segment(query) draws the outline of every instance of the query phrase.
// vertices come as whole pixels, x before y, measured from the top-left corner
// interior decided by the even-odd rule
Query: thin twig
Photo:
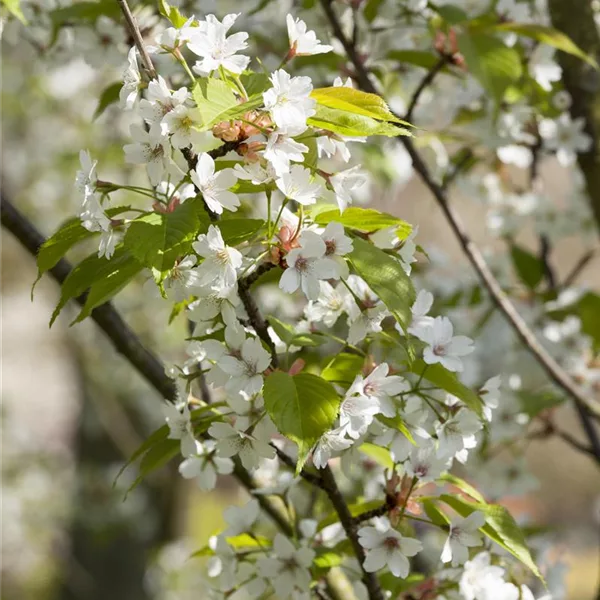
[[[543,267],[544,275],[546,279],[549,292],[550,291],[556,291],[556,277],[550,261],[550,257],[551,247],[549,239],[547,235],[541,233],[540,238],[540,259]]]
[[[150,78],[154,80],[157,76],[153,63],[145,47],[142,35],[133,15],[126,0],[117,0],[126,20],[127,27],[136,47],[139,52],[144,66]]]
[[[448,62],[448,56],[442,55],[434,65],[427,72],[416,89],[413,95],[405,116],[404,120],[409,122],[412,118],[413,114],[421,95],[425,90],[433,81],[436,76],[444,67]]]
[[[591,249],[584,254],[578,261],[560,286],[562,289],[567,288],[571,286],[576,280],[581,273],[587,266],[591,260],[595,257],[596,253],[596,249]]]
[[[399,136],[398,141],[404,145],[412,160],[414,168],[434,197],[445,216],[462,249],[483,282],[496,306],[504,315],[522,342],[554,383],[573,399],[579,417],[597,459],[600,463],[600,441],[589,413],[600,417],[600,410],[594,403],[585,397],[570,377],[537,340],[532,332],[504,292],[488,266],[480,250],[470,238],[460,219],[449,203],[444,191],[434,180],[409,136]],[[319,0],[330,22],[334,33],[346,51],[356,71],[357,82],[363,91],[378,94],[377,90],[371,81],[366,70],[355,49],[344,34],[330,0]]]

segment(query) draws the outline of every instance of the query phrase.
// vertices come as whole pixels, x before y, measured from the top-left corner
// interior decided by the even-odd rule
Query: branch
[[[573,119],[582,118],[584,122],[584,131],[593,140],[590,149],[577,155],[578,164],[584,176],[590,204],[599,232],[600,230],[600,95],[598,91],[598,72],[591,66],[579,58],[559,51],[557,57],[562,70],[562,81],[572,100],[570,112]],[[594,18],[591,0],[573,0],[569,3],[562,0],[549,0],[548,7],[553,27],[565,33],[583,52],[596,59],[600,58],[600,39]]]
[[[448,57],[443,55],[439,59],[428,71],[421,81],[414,93],[405,116],[403,120],[410,121],[422,93],[433,81],[436,76],[444,67],[448,62]]]
[[[144,66],[150,78],[154,80],[157,76],[153,63],[145,47],[142,35],[133,15],[126,0],[117,0],[126,20],[127,27],[136,47],[139,52]]]
[[[594,257],[596,253],[596,249],[591,249],[584,254],[575,265],[571,271],[566,277],[560,288],[568,288],[575,282],[577,278],[580,274]]]
[[[597,406],[585,397],[570,377],[537,340],[532,332],[504,292],[488,266],[480,250],[470,238],[458,215],[450,205],[442,187],[436,183],[410,138],[406,136],[399,136],[398,141],[403,144],[411,157],[414,168],[434,197],[445,216],[463,251],[480,277],[496,307],[501,311],[519,338],[554,383],[572,398],[582,424],[598,462],[600,462],[600,441],[590,417],[590,413],[598,417],[600,412]],[[363,91],[378,94],[355,50],[345,36],[331,4],[330,0],[319,0],[330,22],[335,35],[346,50],[356,70],[356,75],[359,86]]]

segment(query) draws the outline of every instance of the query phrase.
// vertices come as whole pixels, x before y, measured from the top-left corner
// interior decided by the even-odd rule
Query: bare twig
[[[412,96],[411,101],[407,110],[404,120],[410,122],[421,95],[425,90],[433,81],[436,76],[444,67],[448,62],[448,57],[443,55],[442,55],[434,65],[428,71],[419,84]]]
[[[142,35],[133,15],[126,0],[117,0],[125,18],[127,27],[136,47],[139,52],[146,71],[151,79],[155,79],[157,75],[151,59],[145,47]]]
[[[548,288],[551,291],[555,291],[557,286],[556,277],[550,261],[550,257],[551,247],[549,239],[547,235],[543,234],[540,237],[540,258],[543,268]]]
[[[434,197],[445,216],[462,249],[483,282],[496,306],[503,314],[519,338],[553,382],[573,400],[582,425],[596,457],[600,463],[600,440],[590,417],[590,413],[599,418],[600,409],[582,393],[571,378],[537,340],[532,332],[504,292],[488,266],[480,250],[470,238],[458,215],[450,205],[442,187],[435,182],[410,137],[400,136],[397,140],[404,145],[412,159],[414,168]],[[319,0],[329,20],[334,33],[346,51],[354,66],[359,87],[366,92],[378,93],[355,49],[344,34],[330,0]]]
[[[591,249],[584,254],[578,261],[570,272],[566,277],[560,287],[563,288],[567,288],[571,286],[576,281],[578,277],[581,273],[587,266],[591,260],[595,257],[596,253],[596,249]]]

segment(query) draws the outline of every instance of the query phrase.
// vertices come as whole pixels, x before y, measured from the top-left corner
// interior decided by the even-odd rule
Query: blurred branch
[[[442,55],[434,65],[428,71],[421,81],[413,94],[405,116],[403,120],[410,122],[421,95],[432,82],[436,76],[444,67],[449,61],[449,57]]]
[[[596,459],[600,464],[600,440],[590,415],[600,417],[600,409],[584,395],[570,377],[538,341],[531,330],[502,289],[499,283],[489,268],[478,246],[472,241],[458,215],[450,205],[444,189],[434,180],[428,168],[415,147],[411,138],[407,136],[400,136],[396,139],[404,145],[412,160],[414,168],[434,197],[450,226],[462,249],[481,279],[496,306],[503,314],[519,338],[553,382],[573,400],[583,428],[588,438]],[[363,91],[378,94],[377,90],[351,42],[346,38],[333,8],[331,0],[320,0],[321,4],[335,35],[343,46],[355,68],[357,81]]]
[[[578,153],[577,160],[585,179],[590,204],[599,232],[600,226],[600,73],[578,57],[558,51],[558,61],[562,69],[562,81],[572,100],[570,112],[573,119],[584,118],[584,132],[593,140],[589,151]],[[583,52],[596,59],[600,59],[600,39],[591,0],[572,0],[568,3],[563,0],[549,0],[548,7],[553,26],[568,36]]]
[[[563,288],[568,288],[575,282],[577,278],[580,274],[594,257],[597,250],[591,249],[584,254],[575,265],[571,271],[566,277],[564,281],[561,286]]]
[[[124,15],[128,29],[140,54],[144,66],[150,78],[154,80],[157,76],[153,63],[145,47],[142,35],[133,15],[126,0],[117,0],[118,3]]]

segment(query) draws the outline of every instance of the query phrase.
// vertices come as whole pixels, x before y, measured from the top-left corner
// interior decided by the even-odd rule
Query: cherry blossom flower
[[[197,258],[191,254],[182,258],[173,268],[163,283],[167,296],[178,302],[182,301],[187,298],[199,288],[199,276],[196,268],[197,262]]]
[[[334,49],[332,46],[324,45],[317,39],[314,31],[308,30],[305,22],[299,19],[295,19],[291,14],[287,14],[286,21],[290,47],[290,54],[293,56],[306,56],[327,53]]]
[[[330,261],[324,258],[326,247],[325,243],[319,235],[313,232],[306,231],[301,234],[301,247],[290,250],[286,256],[287,267],[280,279],[279,286],[285,292],[292,293],[300,287],[309,300],[317,300],[320,293],[320,280],[336,278],[338,274]]]
[[[349,268],[344,256],[352,252],[353,248],[352,240],[345,234],[345,229],[340,223],[332,221],[326,226],[325,230],[321,233],[321,237],[324,241],[326,246],[325,257],[333,263],[333,268],[337,270],[338,274],[337,278],[341,278],[346,279],[349,274]]]
[[[162,406],[163,414],[169,428],[169,439],[176,439],[181,441],[181,454],[185,457],[193,456],[197,450],[196,441],[193,434],[189,409],[186,403],[180,408],[173,404],[167,403]]]
[[[146,164],[148,176],[152,185],[158,185],[163,178],[163,175],[170,163],[170,155],[167,138],[163,134],[160,125],[157,124],[151,127],[148,133],[140,124],[132,124],[130,130],[131,136],[135,143],[126,145],[124,147],[127,162],[135,164]]]
[[[215,172],[215,163],[212,157],[207,153],[202,153],[198,158],[196,168],[190,173],[192,180],[202,194],[206,204],[211,211],[217,214],[222,214],[224,208],[235,213],[240,204],[240,200],[234,193],[228,190],[237,182],[234,169],[226,168]]]
[[[453,327],[451,321],[446,317],[436,317],[431,324],[427,324],[413,328],[412,334],[428,345],[423,352],[423,360],[428,364],[434,364],[439,363],[447,369],[451,371],[459,372],[463,370],[463,366],[461,358],[471,353],[474,349],[472,340],[465,336],[453,336]]]
[[[383,530],[370,526],[358,529],[359,542],[361,546],[367,550],[366,557],[363,566],[367,572],[376,572],[387,566],[395,577],[405,578],[409,575],[410,565],[408,558],[414,556],[423,549],[421,542],[413,538],[403,536],[389,525]]]
[[[310,568],[315,554],[313,550],[305,546],[295,547],[289,539],[279,533],[275,536],[273,544],[274,558],[261,557],[257,562],[260,569],[270,580],[275,591],[276,597],[282,599],[304,597],[309,591],[311,580]],[[298,597],[298,593],[303,594]]]
[[[179,106],[183,106],[192,97],[185,86],[173,92],[169,88],[165,80],[160,75],[155,79],[149,82],[146,94],[147,98],[142,99],[139,104],[139,111],[142,116],[149,124],[153,125],[161,122],[164,116]]]
[[[81,150],[79,154],[81,169],[76,172],[75,187],[83,199],[83,206],[87,203],[88,199],[92,197],[95,193],[97,179],[96,174],[97,160],[92,161],[89,151]]]
[[[241,74],[249,63],[249,57],[237,55],[238,52],[247,48],[248,33],[244,32],[238,32],[228,37],[227,33],[240,14],[230,14],[225,16],[221,23],[213,14],[206,16],[206,21],[195,32],[190,28],[188,47],[190,51],[203,59],[194,65],[193,70],[201,75],[206,75],[213,71],[217,70],[221,67],[235,74]]]
[[[209,440],[202,443],[196,441],[196,452],[185,459],[179,466],[179,473],[186,479],[195,479],[200,489],[204,491],[209,491],[215,488],[218,474],[231,474],[234,468],[233,461],[229,458],[222,458],[215,455],[215,445],[213,441]]]
[[[414,332],[426,327],[433,326],[434,318],[428,315],[428,314],[432,307],[434,298],[430,291],[420,290],[414,303],[411,308],[412,319],[411,324],[408,328],[408,332],[416,335]]]
[[[259,517],[260,511],[260,505],[256,499],[252,499],[242,507],[234,506],[226,508],[223,513],[224,520],[227,524],[227,529],[222,534],[229,537],[239,535],[250,531],[253,525]]]
[[[257,338],[247,338],[242,344],[239,357],[233,356],[224,356],[219,363],[220,368],[231,377],[227,384],[227,389],[237,391],[247,398],[249,398],[261,391],[263,383],[263,378],[262,373],[269,367],[271,360],[271,355],[263,347],[261,341]]]
[[[353,202],[351,192],[363,186],[367,181],[366,175],[360,171],[360,164],[344,171],[341,171],[330,177],[330,181],[341,213]]]
[[[174,50],[184,45],[190,38],[193,35],[195,27],[193,25],[195,18],[191,16],[180,28],[170,27],[161,32],[156,38],[155,40],[159,47],[170,53]],[[146,49],[150,52],[150,47]]]
[[[346,429],[341,427],[330,431],[322,435],[313,451],[312,460],[316,468],[320,469],[325,467],[334,452],[340,452],[351,446],[353,441],[345,437]]]
[[[349,436],[354,439],[357,439],[365,433],[372,422],[375,415],[381,413],[381,406],[379,400],[375,397],[356,395],[346,395],[340,406],[340,411],[339,415],[340,421],[340,427]]]
[[[487,421],[492,421],[492,411],[498,408],[500,396],[500,386],[502,382],[501,377],[498,375],[487,380],[482,387],[480,391],[480,396],[484,402],[483,413],[484,416]]]
[[[305,310],[305,316],[309,321],[318,322],[322,322],[328,327],[332,327],[343,313],[348,311],[352,301],[351,297],[344,286],[340,285],[334,288],[328,281],[320,281],[320,290],[319,295],[316,301],[310,301]]]
[[[300,165],[293,165],[289,171],[283,173],[277,177],[276,182],[277,187],[287,198],[292,199],[303,205],[314,204],[322,191],[322,187],[317,183],[313,182],[311,171]]]
[[[311,78],[306,76],[292,77],[280,68],[269,77],[273,86],[263,94],[265,108],[270,112],[271,116],[281,132],[285,132],[289,135],[300,135],[307,127],[306,120],[315,114],[316,101],[310,97],[313,88]]]
[[[380,363],[366,378],[358,374],[346,394],[351,395],[355,394],[372,399],[376,399],[380,406],[380,412],[389,417],[393,417],[397,412],[391,397],[397,395],[410,389],[410,384],[404,378],[397,376],[388,376],[390,366],[386,363]]]
[[[231,589],[235,584],[235,576],[237,568],[237,555],[235,551],[227,542],[225,536],[221,535],[217,536],[212,536],[209,540],[209,547],[215,553],[209,560],[207,566],[207,573],[210,578],[219,578],[219,585],[222,590],[227,591]]]
[[[503,578],[505,572],[503,568],[491,564],[491,555],[487,552],[481,552],[470,561],[466,561],[459,583],[460,594],[464,600],[477,600],[480,598],[487,600],[518,600],[519,596],[519,590],[515,587],[516,595],[507,596],[505,586],[510,584],[506,584]]]
[[[408,461],[404,463],[406,475],[418,478],[421,483],[424,483],[436,480],[442,473],[448,469],[449,461],[447,458],[442,459],[436,456],[436,450],[433,444],[431,443],[412,448]]]
[[[485,523],[485,515],[479,511],[475,511],[467,517],[462,517],[458,516],[451,519],[449,536],[444,546],[441,556],[441,561],[446,563],[451,561],[453,567],[463,564],[468,560],[470,547],[478,546],[482,544],[482,536],[478,531]]]
[[[236,285],[237,279],[237,271],[242,265],[242,256],[239,251],[225,244],[219,228],[210,224],[207,234],[200,234],[191,247],[205,259],[197,268],[199,286],[209,285],[220,295],[228,296],[230,289]]]
[[[560,164],[566,167],[572,165],[575,161],[578,153],[587,152],[590,148],[592,144],[592,140],[588,134],[584,132],[585,124],[585,119],[581,117],[572,120],[569,113],[565,112],[556,120],[548,119],[544,119],[540,122],[539,127],[540,134],[544,142],[546,148],[556,152],[556,156]]]
[[[355,345],[363,340],[370,333],[377,333],[382,331],[381,323],[384,318],[390,314],[385,306],[381,303],[363,311],[352,311],[349,320],[349,330],[347,338],[348,343]]]
[[[481,430],[483,426],[477,415],[466,408],[461,408],[454,416],[441,423],[436,423],[436,432],[438,439],[438,457],[442,458],[453,457],[464,449],[473,449],[476,445],[475,433]]]
[[[273,132],[269,137],[267,141],[267,145],[263,153],[264,158],[269,161],[277,175],[280,176],[288,172],[290,167],[290,161],[301,162],[304,160],[303,153],[308,152],[309,148],[305,145],[297,141],[283,133],[277,132]]]
[[[254,469],[258,467],[260,458],[273,458],[275,455],[275,450],[269,444],[243,432],[239,431],[227,423],[218,422],[211,424],[208,432],[216,441],[216,449],[219,457],[228,458],[238,455],[245,469]]]
[[[141,77],[137,61],[137,51],[135,47],[132,47],[128,53],[128,64],[123,74],[123,85],[120,91],[119,97],[121,106],[128,110],[132,109],[137,99],[141,83]]]

